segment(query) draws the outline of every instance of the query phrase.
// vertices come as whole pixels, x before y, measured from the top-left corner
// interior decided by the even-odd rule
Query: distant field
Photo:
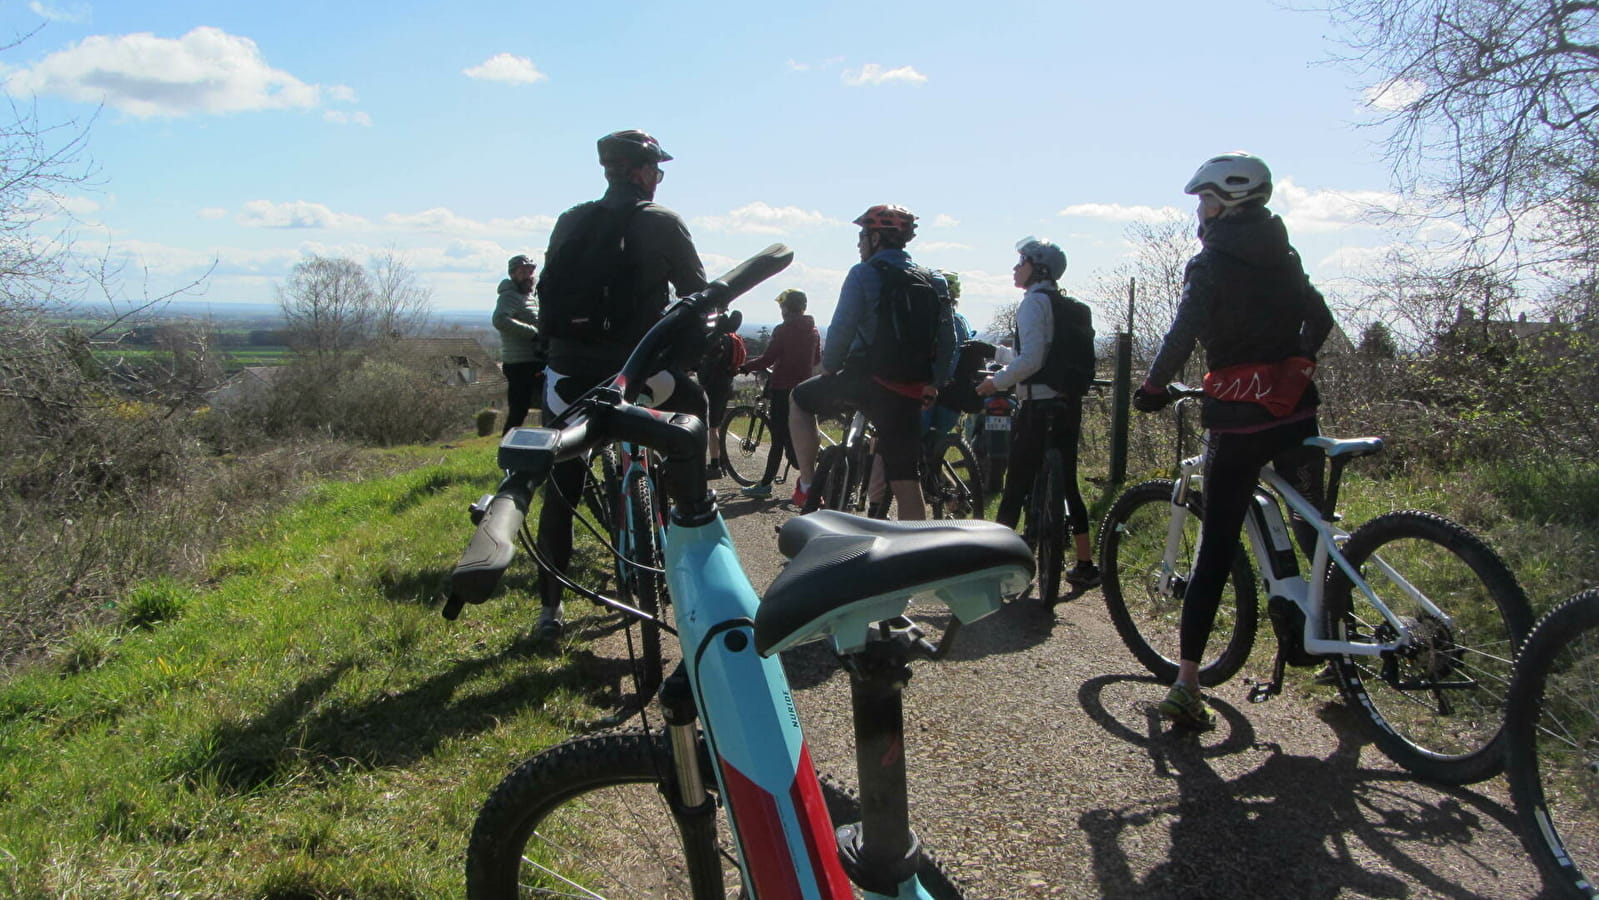
[[[290,350],[282,345],[254,347],[224,348],[220,351],[223,371],[230,374],[252,366],[270,366],[287,364],[291,355]],[[103,363],[140,366],[163,363],[170,360],[171,353],[165,350],[129,347],[112,350],[96,350],[95,357]]]

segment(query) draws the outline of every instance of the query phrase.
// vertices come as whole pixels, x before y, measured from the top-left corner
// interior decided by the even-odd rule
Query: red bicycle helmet
[[[916,218],[908,209],[895,205],[877,205],[870,208],[852,223],[870,231],[897,233],[902,235],[906,241],[915,235]]]

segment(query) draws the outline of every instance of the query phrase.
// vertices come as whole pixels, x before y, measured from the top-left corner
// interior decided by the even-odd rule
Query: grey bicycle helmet
[[[1038,271],[1050,280],[1059,280],[1067,268],[1067,257],[1061,247],[1051,241],[1038,239],[1030,236],[1023,239],[1016,244],[1016,250],[1025,259],[1031,262]]]
[[[1250,201],[1267,202],[1272,194],[1272,175],[1265,162],[1258,157],[1243,151],[1234,151],[1213,157],[1201,165],[1184,189],[1187,194],[1212,196],[1225,207],[1233,207]]]

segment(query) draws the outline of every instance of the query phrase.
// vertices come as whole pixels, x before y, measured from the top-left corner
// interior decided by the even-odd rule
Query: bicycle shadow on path
[[[1280,744],[1259,739],[1249,718],[1225,700],[1209,697],[1219,721],[1216,731],[1202,735],[1168,727],[1154,708],[1155,681],[1141,677],[1106,675],[1082,683],[1078,701],[1091,720],[1119,740],[1146,750],[1153,779],[1170,782],[1170,792],[1142,792],[1143,799],[1086,809],[1077,820],[1089,843],[1095,882],[1105,898],[1287,897],[1320,900],[1345,896],[1406,897],[1419,885],[1427,896],[1489,900],[1507,895],[1503,889],[1488,894],[1461,883],[1493,880],[1475,846],[1492,825],[1514,834],[1514,812],[1473,790],[1419,783],[1408,773],[1361,767],[1360,723],[1340,704],[1326,703],[1314,712],[1336,737],[1337,745],[1326,758],[1288,753]],[[1120,717],[1109,709],[1103,697],[1129,683],[1148,687],[1149,701],[1125,703]],[[1248,763],[1251,752],[1265,761],[1232,778],[1217,770]],[[1170,849],[1164,859],[1153,859],[1147,851],[1164,841]]]

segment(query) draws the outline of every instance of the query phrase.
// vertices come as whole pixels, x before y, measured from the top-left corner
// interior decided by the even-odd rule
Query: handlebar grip
[[[719,278],[707,288],[707,293],[712,295],[717,306],[722,307],[766,279],[784,270],[793,260],[793,251],[785,245],[778,243],[769,246]]]
[[[450,592],[443,611],[445,619],[454,619],[464,603],[481,604],[491,595],[515,555],[516,539],[524,521],[531,494],[525,490],[505,490],[494,497],[450,577]]]

